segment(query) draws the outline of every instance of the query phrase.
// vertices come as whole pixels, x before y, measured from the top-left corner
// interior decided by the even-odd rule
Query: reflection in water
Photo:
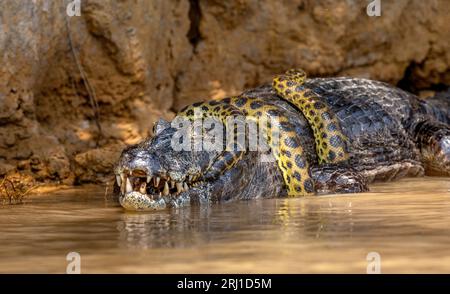
[[[123,213],[117,223],[117,229],[119,233],[119,245],[130,248],[140,248],[165,247],[170,248],[191,246],[196,243],[200,243],[206,236],[206,234],[192,234],[191,231],[201,232],[205,233],[209,231],[207,217],[203,217],[201,213],[205,213],[206,209],[200,211],[199,218],[191,219],[191,208],[169,212],[165,211],[161,212],[147,213]]]
[[[321,232],[336,233],[347,236],[352,230],[351,209],[340,210],[338,215],[331,202],[300,202],[289,199],[280,199],[276,201],[259,200],[237,203],[230,203],[213,207],[205,207],[201,208],[196,206],[178,210],[147,213],[130,213],[124,212],[117,223],[117,229],[119,233],[119,247],[144,249],[151,248],[177,248],[190,247],[208,243],[221,238],[226,238],[225,232],[250,231],[246,238],[250,239],[253,233],[251,228],[271,230],[277,228],[272,234],[278,234],[280,239],[295,238],[295,236],[310,236],[316,238],[321,238]],[[255,239],[261,238],[258,233]]]
[[[258,213],[254,213],[251,211],[261,211],[276,206],[275,202],[268,202],[266,207],[262,207],[261,201],[247,202],[249,203],[242,202],[237,205],[234,203],[219,205],[213,208],[209,207],[201,207],[195,206],[176,210],[168,211],[145,213],[134,213],[126,212],[122,213],[120,219],[117,223],[117,229],[119,233],[119,245],[128,248],[181,248],[204,244],[213,241],[217,238],[220,239],[220,232],[237,231],[248,226],[262,225],[271,223],[271,218],[262,219]],[[237,214],[240,218],[235,218]]]
[[[322,232],[333,233],[338,233],[342,236],[351,237],[353,229],[352,210],[352,203],[351,198],[356,196],[344,196],[341,200],[337,208],[331,198],[329,201],[312,201],[308,202],[304,201],[297,203],[289,199],[278,200],[277,205],[275,219],[275,223],[280,225],[285,232],[290,232],[293,234],[303,234],[320,238]]]
[[[396,183],[375,185],[371,193],[357,195],[313,197],[297,199],[279,199],[257,200],[219,204],[208,207],[193,206],[184,209],[145,213],[131,213],[123,211],[117,204],[105,200],[100,189],[86,189],[66,191],[50,197],[37,197],[25,205],[0,207],[0,233],[2,240],[0,251],[0,272],[64,272],[66,264],[65,256],[68,252],[75,251],[81,253],[84,272],[323,272],[365,272],[367,253],[373,251],[379,252],[383,261],[382,267],[384,272],[450,272],[450,226],[450,184],[447,178],[427,178],[423,179],[409,179]]]

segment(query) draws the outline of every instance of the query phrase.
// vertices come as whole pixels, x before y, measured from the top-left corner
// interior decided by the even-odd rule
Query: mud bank
[[[170,119],[176,110],[193,101],[224,97],[268,81],[272,75],[293,67],[302,67],[312,76],[348,75],[383,80],[413,91],[439,90],[450,84],[450,9],[446,0],[426,1],[382,1],[382,16],[370,18],[366,13],[367,1],[237,1],[196,0],[148,1],[113,1],[87,0],[81,2],[81,16],[67,17],[65,5],[72,1],[25,1],[3,0],[0,5],[0,53],[0,176],[16,172],[31,175],[37,182],[72,184],[90,182],[104,182],[110,175],[112,166],[123,147],[137,142],[150,134],[153,122],[161,116]]]

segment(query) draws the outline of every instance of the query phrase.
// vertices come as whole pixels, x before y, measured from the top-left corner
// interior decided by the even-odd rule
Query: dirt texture
[[[447,0],[383,0],[380,17],[369,17],[365,10],[370,1],[299,0],[293,1],[249,0],[220,1],[216,0],[116,0],[81,0],[81,16],[68,17],[66,7],[74,1],[35,0],[31,1],[2,0],[0,6],[0,176],[13,173],[28,174],[39,182],[71,184],[108,181],[113,165],[124,146],[135,143],[150,135],[153,123],[160,117],[169,119],[182,107],[195,101],[220,98],[269,81],[273,75],[294,67],[302,67],[311,76],[347,75],[383,80],[412,91],[427,93],[446,88],[450,83],[450,8]]]

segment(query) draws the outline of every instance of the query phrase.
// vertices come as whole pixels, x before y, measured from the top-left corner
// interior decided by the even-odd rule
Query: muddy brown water
[[[42,272],[65,273],[68,262],[65,258],[69,252],[78,252],[81,257],[81,273],[88,273],[350,273],[366,273],[368,265],[367,256],[371,251],[380,255],[381,273],[450,273],[450,182],[448,178],[410,178],[398,182],[373,185],[370,193],[351,195],[312,197],[292,199],[270,199],[218,204],[208,207],[191,207],[178,210],[144,213],[132,213],[123,211],[117,204],[105,198],[103,188],[82,188],[63,191],[49,195],[30,198],[25,205],[0,206],[0,272]]]

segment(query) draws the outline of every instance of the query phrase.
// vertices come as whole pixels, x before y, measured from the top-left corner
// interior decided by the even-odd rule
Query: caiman
[[[172,123],[160,119],[153,127],[153,136],[136,145],[127,147],[122,153],[115,169],[116,180],[115,191],[122,206],[128,210],[151,210],[240,199],[318,195],[340,193],[353,193],[369,191],[368,185],[375,181],[389,181],[402,178],[428,175],[450,177],[450,98],[446,94],[427,99],[421,99],[414,95],[383,82],[349,77],[319,78],[307,78],[303,70],[290,70],[273,78],[272,84],[268,84],[246,91],[239,95],[222,99],[195,103],[178,112]],[[211,139],[223,148],[205,148],[195,140],[203,136]],[[268,148],[249,148],[250,136],[255,134]],[[191,134],[188,139],[180,137],[180,126],[183,121],[193,123],[186,128]],[[223,126],[214,138],[210,132],[218,124]],[[174,148],[174,143],[184,141],[189,148]],[[257,131],[250,131],[250,122],[258,122]],[[228,124],[229,118],[236,118],[235,123]],[[211,118],[213,123],[201,124]],[[245,122],[240,127],[236,121]]]

